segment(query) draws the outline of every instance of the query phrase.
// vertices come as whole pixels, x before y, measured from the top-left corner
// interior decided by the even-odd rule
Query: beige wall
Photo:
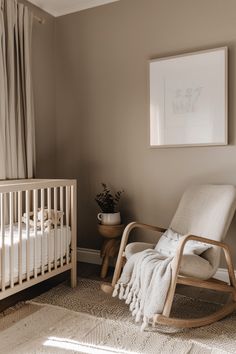
[[[175,210],[179,199],[186,186],[196,183],[231,183],[236,185],[235,106],[235,85],[236,81],[235,64],[236,42],[236,0],[122,0],[118,2],[56,19],[56,108],[57,130],[57,176],[62,177],[74,177],[78,179],[79,193],[78,223],[79,227],[79,246],[97,248],[101,245],[96,228],[96,215],[98,210],[93,199],[101,181],[110,183],[114,188],[125,188],[125,195],[122,202],[122,213],[125,221],[135,220],[168,226]],[[159,149],[149,149],[148,144],[149,106],[148,85],[148,59],[209,48],[229,46],[229,131],[230,145],[225,147],[202,147]],[[236,244],[235,240],[236,224],[235,219],[228,238],[236,261]]]

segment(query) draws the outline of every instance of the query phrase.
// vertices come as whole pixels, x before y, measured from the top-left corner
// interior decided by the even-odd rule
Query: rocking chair
[[[236,207],[236,190],[234,186],[228,185],[200,185],[189,188],[184,194],[170,225],[171,229],[180,234],[185,236],[181,237],[177,251],[172,262],[172,278],[171,283],[162,314],[156,314],[153,319],[154,323],[172,326],[180,328],[185,328],[198,327],[210,324],[223,318],[234,311],[236,308],[236,282],[233,264],[230,252],[229,246],[223,242],[233,217]],[[189,319],[171,318],[170,314],[177,284],[181,284],[228,293],[230,296],[229,301],[213,314],[200,318]],[[161,227],[147,225],[142,223],[132,222],[125,228],[122,238],[114,274],[111,287],[104,284],[103,290],[107,292],[111,292],[118,280],[120,276],[123,264],[131,255],[149,248],[154,248],[155,245],[146,243],[134,242],[127,245],[128,240],[131,230],[138,228],[155,231],[159,233],[163,233],[167,230]],[[208,249],[200,256],[193,254],[184,254],[184,249],[185,245],[189,240],[193,240],[210,244],[211,248]],[[219,266],[221,251],[223,249],[226,260],[229,278],[229,283],[213,278]]]

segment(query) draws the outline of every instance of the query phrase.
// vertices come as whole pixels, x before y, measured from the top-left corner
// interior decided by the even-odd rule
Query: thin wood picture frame
[[[213,49],[150,60],[149,65],[150,91],[150,146],[156,148],[175,147],[228,145],[228,47],[222,47]]]

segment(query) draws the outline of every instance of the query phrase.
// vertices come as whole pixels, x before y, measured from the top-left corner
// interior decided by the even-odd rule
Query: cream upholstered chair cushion
[[[214,275],[215,273],[214,269],[208,260],[200,256],[192,254],[185,254],[184,256],[183,254],[180,270],[180,274],[185,276],[194,277],[205,280],[206,279],[208,279]],[[135,242],[128,244],[125,251],[126,258],[128,259],[134,254],[138,252],[140,252],[146,249],[154,249],[155,245],[153,244],[143,243],[143,246],[141,246],[141,242]]]
[[[200,279],[208,279],[212,276],[213,272],[213,268],[209,262],[207,260],[200,256],[192,254],[185,254],[184,256],[183,254],[180,270],[180,274],[183,275],[192,277],[196,277]],[[125,255],[128,260],[134,253],[140,252],[146,249],[153,249],[155,248],[155,244],[146,243],[140,242],[134,242],[127,245],[125,251]]]
[[[132,242],[127,245],[125,249],[125,255],[128,260],[134,253],[141,252],[145,250],[146,249],[153,249],[155,248],[155,244],[153,244],[142,242]]]
[[[170,224],[170,228],[182,235],[190,234],[200,236],[219,241],[223,241],[225,237],[235,211],[236,205],[236,190],[234,186],[228,185],[197,185],[187,189],[182,197],[175,214]],[[201,256],[195,255],[183,255],[180,271],[180,274],[195,277],[202,279],[207,279],[213,276],[219,267],[220,257],[220,249],[214,246],[206,251]],[[152,244],[139,245],[142,243],[132,243],[126,246],[125,254],[128,259],[133,254],[147,248],[153,248],[156,246]]]

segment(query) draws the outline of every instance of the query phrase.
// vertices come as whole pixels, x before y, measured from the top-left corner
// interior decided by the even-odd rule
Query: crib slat
[[[44,246],[43,248],[44,234],[44,189],[41,189],[41,212],[42,216],[41,221],[41,235],[42,233],[41,240],[41,270],[42,276],[44,273],[44,259],[43,254]],[[46,248],[46,245],[45,246]]]
[[[13,205],[13,192],[10,192],[9,195],[9,213],[10,239],[10,278],[10,287],[13,288],[14,286],[14,249],[13,230],[13,212],[14,214]]]
[[[38,192],[39,191],[35,190],[33,192],[33,201],[34,219],[34,251],[33,249],[34,257],[34,278],[37,278],[37,261],[36,263],[37,257],[37,224],[38,202]]]
[[[1,193],[0,197],[1,213],[1,236],[2,242],[1,259],[1,288],[2,292],[5,291],[5,194]]]
[[[69,240],[68,236],[69,224],[69,216],[70,200],[70,187],[66,186],[66,264],[70,263],[69,262]]]
[[[60,235],[60,264],[62,268],[63,265],[63,256],[64,258],[63,251],[63,216],[62,216],[60,224],[60,232],[61,230]],[[60,209],[62,212],[64,208],[63,207],[64,200],[63,195],[63,187],[60,187]]]
[[[48,271],[51,272],[51,262],[50,257],[51,249],[50,245],[51,229],[50,223],[48,226],[47,236],[48,244]],[[47,191],[47,196],[48,212],[48,218],[51,219],[51,188],[48,188]]]
[[[17,201],[17,192],[13,192],[14,198],[14,204],[13,202],[14,206],[14,217],[13,215],[14,223],[18,222],[17,221],[17,215],[18,217],[17,208],[17,204],[18,206]]]
[[[30,215],[29,210],[30,198],[29,200],[30,195],[29,190],[26,190],[25,195],[26,214],[26,265],[27,281],[31,280],[30,279],[30,226],[29,221]]]
[[[57,189],[55,186],[54,191],[54,216],[56,223],[55,221],[54,230],[54,266],[56,270],[57,268]]]
[[[21,221],[22,215],[22,191],[19,191],[18,194],[18,237],[19,241],[18,248],[18,261],[19,279],[19,284],[22,284],[22,219]]]

